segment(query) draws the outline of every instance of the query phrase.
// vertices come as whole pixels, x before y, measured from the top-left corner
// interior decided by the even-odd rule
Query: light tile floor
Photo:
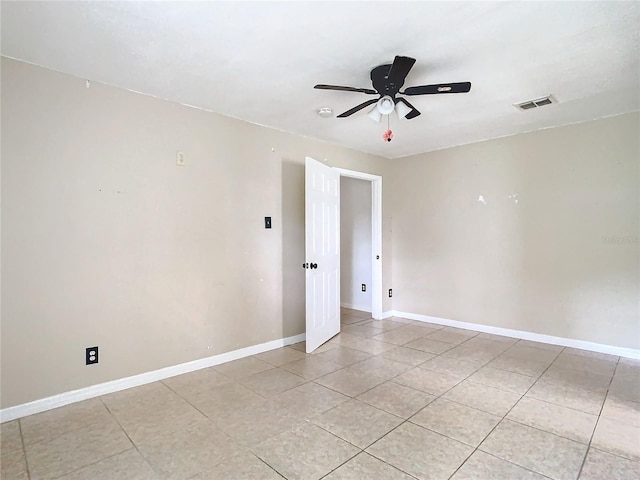
[[[640,478],[640,362],[606,355],[395,318],[377,322],[362,312],[343,309],[342,333],[312,354],[306,355],[303,343],[1,424],[1,476],[3,480],[42,479],[78,480],[209,479],[377,479],[496,479],[619,480]]]

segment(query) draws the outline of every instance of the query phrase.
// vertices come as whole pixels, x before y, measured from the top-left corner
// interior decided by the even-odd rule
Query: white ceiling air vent
[[[514,105],[517,109],[522,110],[528,110],[558,102],[550,95],[545,97],[544,97],[515,104]]]

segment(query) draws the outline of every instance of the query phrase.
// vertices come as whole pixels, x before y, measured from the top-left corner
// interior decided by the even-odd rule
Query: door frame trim
[[[351,170],[333,167],[342,176],[368,181],[371,182],[371,198],[372,254],[371,262],[372,280],[372,318],[379,320],[382,319],[382,176]],[[377,255],[380,259],[375,259]]]

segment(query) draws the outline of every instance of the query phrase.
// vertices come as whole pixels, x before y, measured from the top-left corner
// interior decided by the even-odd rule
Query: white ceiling
[[[274,2],[1,2],[2,55],[89,79],[221,113],[227,116],[393,158],[534,130],[640,110],[640,2]],[[422,114],[411,121],[390,116],[394,139],[390,144],[381,139],[387,123],[377,124],[367,117],[367,108],[346,119],[318,117],[316,109],[329,105],[338,114],[372,97],[358,93],[315,90],[313,86],[318,83],[371,88],[369,73],[374,66],[391,62],[396,54],[417,58],[404,86],[471,81],[471,93],[409,97]],[[552,94],[559,103],[522,113],[511,104]]]

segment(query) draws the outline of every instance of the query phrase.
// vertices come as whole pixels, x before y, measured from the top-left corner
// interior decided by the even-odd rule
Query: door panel
[[[306,349],[308,354],[340,332],[340,272],[339,173],[331,168],[306,156],[305,167],[305,239],[306,291]]]

